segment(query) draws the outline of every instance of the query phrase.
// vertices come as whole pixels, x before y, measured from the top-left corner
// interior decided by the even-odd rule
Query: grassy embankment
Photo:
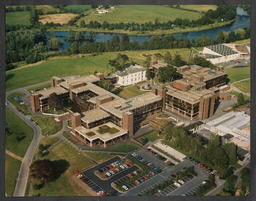
[[[6,72],[6,91],[8,91],[19,88],[46,81],[49,81],[52,76],[57,76],[61,77],[75,75],[85,75],[92,74],[96,70],[99,72],[111,72],[113,67],[107,66],[109,59],[115,59],[118,52],[110,52],[97,56],[88,56],[81,57],[77,54],[76,57],[58,57],[43,61],[42,63],[36,64],[33,66],[19,68]],[[158,53],[164,54],[168,50],[173,56],[176,52],[181,55],[184,60],[187,60],[189,53],[189,49],[185,48],[180,49],[169,49],[146,51],[123,51],[122,54],[125,54],[135,62],[142,65],[145,60],[145,58],[139,55],[144,52],[153,54]]]
[[[137,149],[137,147],[131,143],[128,143],[121,145],[115,148],[111,149],[111,151],[116,152],[126,152],[135,151],[133,150]]]
[[[20,169],[21,163],[21,161],[17,160],[6,154],[5,155],[5,191],[8,196],[13,196],[13,195],[15,188],[16,184],[16,180],[18,177],[18,173]]]
[[[52,149],[49,154],[45,157],[43,158],[48,159],[49,159],[53,161],[56,160],[66,160],[69,164],[69,168],[55,181],[47,183],[40,189],[38,190],[33,189],[33,195],[37,195],[39,194],[42,196],[89,196],[89,195],[85,190],[78,186],[76,182],[73,180],[72,176],[79,171],[81,171],[89,168],[93,166],[94,164],[93,162],[81,154],[71,146],[64,142],[63,142]]]
[[[6,126],[7,124],[9,128],[12,133],[11,135],[6,135],[6,149],[21,157],[25,157],[24,156],[31,141],[33,137],[33,130],[23,121],[17,116],[9,109],[6,106]],[[25,137],[19,141],[16,138],[19,133],[22,133],[22,137],[23,135]]]
[[[35,117],[30,118],[38,124],[42,131],[42,135],[46,136],[49,135],[53,135],[60,131],[62,128],[62,123],[59,123],[55,121],[52,117],[37,116],[33,116]]]

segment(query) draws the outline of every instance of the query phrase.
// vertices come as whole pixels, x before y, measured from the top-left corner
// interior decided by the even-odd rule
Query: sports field
[[[118,53],[119,52],[111,52],[109,53],[105,53],[101,55],[92,57],[92,56],[77,57],[71,58],[70,57],[64,58],[59,57],[56,59],[50,59],[43,62],[37,65],[19,69],[17,69],[6,72],[6,91],[8,91],[38,83],[45,81],[49,81],[51,77],[56,75],[61,77],[65,76],[78,75],[86,75],[94,73],[96,69],[99,72],[111,72],[112,67],[107,65],[110,59],[115,59]],[[125,54],[135,62],[142,65],[145,60],[145,58],[139,55],[145,51],[125,51],[121,54]],[[168,49],[173,57],[176,52],[181,55],[184,60],[187,60],[190,51],[186,48],[181,49]],[[152,54],[159,53],[164,54],[167,50],[160,50],[146,51]]]
[[[247,78],[250,78],[250,67],[242,67],[240,68],[228,68],[224,70],[227,72],[227,73],[231,83]]]
[[[159,5],[119,5],[113,10],[108,10],[111,12],[104,14],[99,14],[95,9],[95,12],[89,15],[82,18],[80,19],[84,19],[86,23],[87,22],[96,20],[102,23],[106,21],[110,23],[117,23],[122,22],[126,23],[130,22],[141,23],[149,22],[150,21],[154,23],[155,19],[158,18],[159,22],[166,22],[169,20],[173,20],[177,18],[188,19],[192,20],[193,19],[197,19],[201,17],[199,13],[178,9],[168,7]]]
[[[9,127],[12,134],[6,134],[6,149],[23,158],[31,141],[33,137],[33,131],[31,127],[30,127],[23,121],[17,116],[9,109],[6,106],[6,125]],[[19,136],[20,138],[20,139],[18,138]]]
[[[16,180],[18,177],[18,173],[20,169],[21,161],[17,160],[6,154],[5,155],[5,191],[8,196],[13,196],[13,195],[15,188],[16,184]]]
[[[28,11],[24,11],[20,12],[7,12],[6,15],[6,24],[9,25],[23,25],[27,26],[31,25],[29,18],[30,18],[30,12]]]
[[[51,161],[58,160],[66,160],[69,164],[69,168],[55,181],[47,183],[41,189],[37,190],[33,189],[33,194],[36,195],[40,194],[42,196],[89,196],[89,195],[85,190],[78,186],[74,180],[72,178],[73,175],[79,171],[81,171],[89,168],[93,166],[94,164],[93,162],[81,154],[71,146],[65,142],[63,142],[55,147],[50,151],[49,155],[46,156],[45,159],[50,159]]]

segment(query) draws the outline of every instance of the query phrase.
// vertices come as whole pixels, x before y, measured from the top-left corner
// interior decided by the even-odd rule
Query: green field
[[[250,67],[243,67],[241,68],[228,68],[224,70],[227,72],[227,73],[231,83],[247,78],[250,78]]]
[[[250,93],[250,80],[245,80],[234,84],[234,86],[241,90],[242,91],[246,93]]]
[[[30,22],[29,20],[30,16],[30,12],[28,11],[24,11],[20,12],[7,12],[6,15],[6,25],[24,25],[28,26],[32,24]]]
[[[35,6],[36,10],[40,10],[45,14],[47,14],[47,12],[57,12],[61,11],[57,8],[52,7],[54,6],[48,5],[37,5]]]
[[[65,76],[78,75],[85,75],[92,74],[96,70],[99,72],[111,72],[112,68],[111,66],[107,66],[109,59],[115,59],[118,52],[110,52],[94,57],[90,56],[71,58],[60,58],[47,60],[40,64],[28,67],[13,70],[6,72],[6,91],[8,91],[22,87],[46,81],[49,81],[51,77],[56,75],[61,77]],[[144,57],[139,55],[145,51],[125,51],[121,54],[125,54],[135,62],[143,66]],[[168,49],[173,56],[176,52],[181,55],[183,59],[187,60],[189,53],[189,49],[185,48],[180,49]],[[159,50],[147,51],[147,53],[159,53],[163,54],[168,50],[164,49],[165,50]]]
[[[30,118],[38,124],[42,131],[42,135],[46,136],[47,135],[51,135],[55,134],[61,130],[62,128],[62,123],[57,123],[54,119],[50,117],[38,116],[33,116],[35,117]]]
[[[126,143],[126,144],[121,145],[115,148],[111,149],[111,151],[116,152],[129,152],[134,150],[138,148],[134,145],[130,143]]]
[[[31,114],[30,113],[28,110],[27,106],[23,105],[25,104],[21,105],[18,101],[14,100],[15,97],[20,97],[24,95],[24,94],[19,92],[15,92],[9,95],[8,96],[7,98],[8,102],[9,102],[13,105],[21,110],[22,110],[23,113],[27,115]]]
[[[77,12],[83,12],[83,11],[91,9],[91,5],[67,5],[69,6],[65,6],[65,10],[68,10],[70,12],[74,11]]]
[[[33,131],[31,127],[30,127],[23,121],[17,116],[9,109],[6,106],[6,125],[11,129],[9,130],[13,133],[10,135],[6,135],[6,149],[21,157],[25,157],[24,156],[31,141],[33,137]],[[16,139],[17,133],[25,133],[21,135],[23,136],[24,135],[26,137],[19,141]]]
[[[209,9],[216,10],[217,6],[218,5],[180,5],[180,8],[194,10],[200,12],[205,12],[209,10]]]
[[[42,196],[89,196],[89,195],[86,191],[79,187],[76,183],[72,178],[73,175],[78,172],[89,168],[93,166],[94,164],[93,162],[86,157],[81,154],[68,144],[64,142],[63,142],[52,149],[49,154],[45,158],[53,161],[56,160],[64,160],[68,161],[69,165],[69,167],[64,174],[61,175],[56,181],[50,182],[46,184],[39,190],[37,190],[33,189],[33,195],[37,195],[39,194]]]
[[[13,196],[13,195],[15,188],[16,184],[16,180],[18,177],[18,172],[20,169],[21,161],[17,160],[6,154],[5,155],[5,192],[6,192],[8,196]]]
[[[144,139],[145,137],[148,141],[152,142],[160,138],[160,136],[157,136],[155,132],[150,132],[152,133],[149,133],[143,136]]]
[[[89,15],[82,18],[80,19],[84,19],[87,24],[90,20],[95,20],[102,23],[106,21],[110,23],[117,23],[122,22],[126,23],[131,22],[139,23],[139,24],[151,21],[152,22],[154,23],[155,19],[158,18],[159,22],[166,22],[169,20],[173,20],[177,18],[188,19],[192,20],[193,19],[197,19],[201,17],[199,13],[177,9],[159,5],[119,5],[113,10],[110,9],[110,12],[106,14],[99,14],[95,9],[95,12]]]
[[[51,87],[51,83],[45,83],[47,84],[43,84],[38,86],[27,88],[26,90],[30,92],[34,90],[38,90]]]
[[[134,86],[130,87],[127,87],[122,90],[119,94],[121,97],[126,98],[130,98],[146,93],[148,93],[148,91],[142,91],[136,87]]]
[[[99,163],[101,163],[113,157],[115,157],[111,154],[105,153],[96,153],[96,152],[94,153],[90,152],[86,152],[85,154],[92,158],[94,160],[98,162]]]

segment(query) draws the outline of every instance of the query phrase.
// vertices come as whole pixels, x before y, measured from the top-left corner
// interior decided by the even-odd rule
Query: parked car
[[[108,165],[109,168],[113,168],[113,166],[112,165]]]
[[[173,173],[171,176],[172,178],[176,178],[176,177]]]
[[[128,174],[126,175],[130,178],[133,178],[132,174]]]
[[[111,175],[108,171],[105,175],[108,177],[112,176]]]
[[[134,152],[132,154],[133,157],[138,157],[138,154]]]
[[[191,175],[187,175],[188,178],[191,179],[194,177]]]
[[[91,189],[95,191],[96,191],[100,189],[98,186],[96,186]]]
[[[121,171],[124,170],[120,167],[117,168]]]
[[[146,180],[141,176],[139,177],[142,182]]]
[[[127,191],[129,190],[127,186],[123,185],[122,188]]]
[[[149,175],[151,178],[153,176],[150,172],[146,174]]]
[[[122,169],[126,169],[124,165],[120,165],[120,166]]]
[[[111,170],[112,171],[108,171],[113,175],[116,174]]]
[[[114,168],[112,171],[116,174],[117,172]]]
[[[154,176],[156,174],[152,171],[149,172]]]
[[[146,180],[148,180],[148,178],[147,177],[143,175],[142,177]]]
[[[135,180],[136,185],[137,184],[139,184],[141,183],[137,180]]]
[[[174,184],[175,186],[180,187],[182,186],[177,182],[175,180]]]
[[[134,165],[131,161],[127,162],[132,166]]]
[[[157,166],[153,169],[157,170],[161,169]]]
[[[185,184],[185,182],[184,181],[180,179],[180,180],[177,181],[181,184]]]

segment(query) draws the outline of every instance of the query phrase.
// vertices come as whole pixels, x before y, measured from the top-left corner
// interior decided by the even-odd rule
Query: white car
[[[123,165],[121,165],[119,166],[123,169],[125,169],[127,168]]]
[[[105,191],[98,191],[97,194],[99,195],[103,193]]]
[[[105,174],[110,177],[112,175],[108,172]]]
[[[84,175],[80,174],[76,177],[79,178],[80,178]]]
[[[184,181],[180,179],[181,180],[178,180],[179,183],[184,184],[185,182]]]
[[[127,191],[129,190],[127,186],[123,185],[122,188]]]
[[[178,182],[174,182],[174,185],[178,187],[182,187],[181,186]]]
[[[206,181],[203,181],[202,184],[206,184]]]

